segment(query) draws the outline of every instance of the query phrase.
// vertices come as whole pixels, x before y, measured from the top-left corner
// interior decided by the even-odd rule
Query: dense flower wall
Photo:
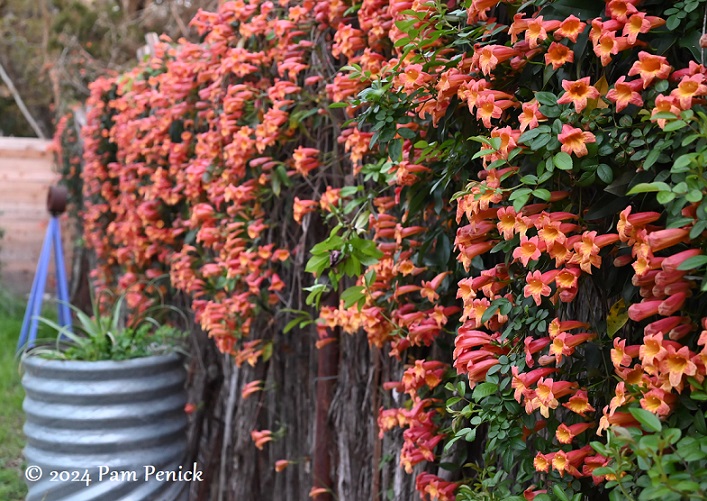
[[[703,107],[707,87],[701,46],[705,2],[612,1],[445,2],[365,0],[361,2],[226,2],[214,13],[200,12],[192,23],[202,37],[199,43],[163,41],[154,57],[126,75],[94,82],[84,141],[85,236],[98,257],[97,282],[133,291],[133,306],[147,305],[152,291],[138,288],[147,280],[168,272],[173,287],[190,295],[198,323],[238,365],[269,358],[279,345],[254,333],[253,324],[270,321],[294,337],[316,327],[318,348],[337,342],[334,330],[368,338],[369,343],[408,365],[401,379],[383,387],[406,397],[403,407],[381,408],[378,420],[381,435],[397,427],[405,431],[399,466],[415,478],[422,499],[674,499],[707,497],[705,401],[707,321],[703,319],[705,278],[707,116]],[[254,446],[265,447],[279,436],[269,430],[253,430]],[[267,391],[255,380],[246,393]],[[328,491],[320,486],[311,491],[313,498]]]

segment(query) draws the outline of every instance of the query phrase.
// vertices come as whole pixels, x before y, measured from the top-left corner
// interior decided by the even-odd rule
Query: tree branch
[[[23,115],[39,138],[46,139],[46,138],[38,124],[34,119],[25,105],[19,93],[15,87],[14,84],[5,70],[4,66],[0,62],[0,78],[8,88]]]

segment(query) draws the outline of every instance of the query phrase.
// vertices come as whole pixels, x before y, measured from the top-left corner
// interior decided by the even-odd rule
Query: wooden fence
[[[29,292],[49,219],[49,215],[46,209],[46,199],[48,187],[58,181],[58,175],[54,172],[52,154],[48,151],[49,141],[30,138],[20,138],[0,137],[0,229],[5,233],[0,242],[0,286],[12,293],[22,295]],[[53,265],[47,285],[47,291],[54,291]],[[67,246],[68,240],[64,230],[65,251],[68,264],[71,253]]]

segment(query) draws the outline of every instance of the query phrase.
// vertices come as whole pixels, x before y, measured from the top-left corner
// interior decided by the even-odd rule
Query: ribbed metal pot
[[[22,381],[26,394],[23,406],[26,417],[24,428],[27,444],[24,450],[27,466],[28,501],[82,501],[97,500],[173,501],[183,498],[185,482],[166,481],[153,475],[146,478],[145,473],[152,470],[177,472],[191,468],[183,465],[186,450],[185,373],[182,359],[176,355],[161,355],[123,361],[103,361],[93,362],[48,360],[35,356],[27,356],[23,362],[24,373]],[[42,478],[33,481],[39,471]]]

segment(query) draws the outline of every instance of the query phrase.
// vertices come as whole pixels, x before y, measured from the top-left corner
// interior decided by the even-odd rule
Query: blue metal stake
[[[57,291],[59,302],[58,306],[59,310],[59,317],[60,325],[65,326],[71,325],[71,313],[69,305],[69,296],[62,241],[61,238],[61,229],[58,218],[54,217],[56,229],[53,233],[54,239],[54,250],[55,264],[57,283]]]
[[[66,271],[64,267],[60,227],[58,217],[52,216],[49,222],[32,285],[17,347],[18,352],[25,347],[33,347],[36,339],[38,327],[38,320],[41,310],[48,272],[48,268],[51,257],[52,246],[54,246],[55,266],[57,285],[57,293],[60,301],[58,306],[59,322],[60,327],[71,327],[71,315],[69,306],[68,287],[66,277]]]

